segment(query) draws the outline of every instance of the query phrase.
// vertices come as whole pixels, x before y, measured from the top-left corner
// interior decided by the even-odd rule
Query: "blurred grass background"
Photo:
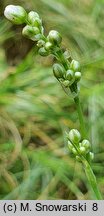
[[[81,91],[80,96],[85,119],[88,136],[92,144],[92,148],[95,153],[95,158],[92,166],[97,179],[98,185],[104,197],[104,24],[104,1],[94,0],[39,0],[41,1],[32,0],[28,1],[24,0],[1,0],[0,3],[0,199],[95,199],[80,163],[74,161],[67,148],[67,142],[65,136],[65,131],[74,128],[79,128],[79,122],[72,96],[68,97],[63,91],[57,81],[53,76],[52,71],[52,64],[54,60],[52,57],[43,58],[38,55],[35,44],[29,40],[22,37],[21,33],[22,27],[13,25],[4,18],[3,13],[5,6],[9,4],[17,4],[23,6],[27,11],[34,10],[38,12],[42,18],[46,35],[50,29],[58,30],[62,34],[63,40],[63,48],[69,48],[72,58],[79,60],[82,66],[82,72]]]

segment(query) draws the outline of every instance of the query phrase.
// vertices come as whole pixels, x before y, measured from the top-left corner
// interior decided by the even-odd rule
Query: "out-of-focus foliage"
[[[104,1],[92,0],[68,0],[39,0],[41,1],[32,0],[28,1],[24,0],[21,1],[6,0],[1,1],[0,22],[0,199],[94,199],[93,195],[80,164],[75,162],[73,158],[69,154],[66,144],[65,131],[72,128],[79,128],[79,123],[75,107],[72,98],[67,96],[63,91],[58,83],[53,76],[51,67],[54,60],[52,57],[44,58],[37,55],[37,49],[33,43],[25,39],[21,36],[21,26],[11,26],[13,25],[3,18],[3,11],[6,5],[11,4],[19,4],[24,6],[27,11],[34,10],[39,13],[43,20],[46,34],[49,30],[54,29],[61,32],[63,39],[63,48],[67,47],[70,50],[72,57],[80,61],[82,65],[82,71],[83,75],[81,83],[81,95],[82,107],[84,112],[86,125],[88,136],[91,141],[93,150],[95,153],[95,159],[92,165],[95,173],[97,177],[98,185],[104,196],[104,130],[104,76],[104,27],[103,23],[104,17]]]

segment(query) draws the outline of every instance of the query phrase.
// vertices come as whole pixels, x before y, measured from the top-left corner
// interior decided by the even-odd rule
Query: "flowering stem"
[[[77,86],[74,84],[71,86],[70,87],[71,93],[74,94],[75,94],[74,101],[75,102],[78,115],[80,124],[82,138],[84,138],[85,140],[86,136],[86,130],[84,121],[83,114],[80,102],[78,94]]]
[[[58,31],[52,30],[50,31],[47,37],[44,36],[43,31],[44,29],[42,25],[42,22],[39,16],[36,12],[32,11],[31,11],[27,14],[25,10],[20,6],[8,5],[5,9],[4,14],[8,20],[15,24],[24,24],[25,22],[26,26],[23,29],[22,34],[26,37],[30,38],[31,40],[36,41],[39,48],[38,52],[42,56],[48,56],[49,54],[53,54],[60,64],[55,64],[53,65],[53,69],[54,75],[61,84],[64,90],[68,95],[67,90],[71,89],[70,90],[74,98],[79,119],[81,131],[81,135],[80,134],[77,130],[73,129],[69,133],[69,134],[71,138],[69,138],[69,144],[73,151],[72,152],[77,156],[75,157],[79,158],[83,165],[85,170],[86,175],[91,186],[94,192],[96,199],[100,200],[102,199],[101,195],[97,186],[96,178],[89,163],[91,158],[91,154],[90,150],[88,153],[88,148],[89,144],[88,140],[83,140],[85,139],[86,139],[86,132],[84,120],[81,106],[78,93],[78,81],[79,83],[81,77],[80,66],[79,62],[74,60],[74,58],[70,63],[69,59],[69,55],[65,55],[61,47],[61,44],[62,38]],[[76,140],[80,145],[76,147]],[[79,141],[81,141],[81,136],[83,141],[80,144]]]
[[[81,106],[80,101],[78,96],[77,95],[74,99],[75,105],[76,103],[76,108],[77,110],[80,123],[81,132],[82,138],[86,138],[86,132],[84,120]]]

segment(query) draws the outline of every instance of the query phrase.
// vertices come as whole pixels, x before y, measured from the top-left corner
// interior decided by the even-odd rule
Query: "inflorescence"
[[[52,53],[55,57],[57,61],[53,66],[53,73],[54,75],[64,88],[70,88],[70,89],[73,94],[73,95],[77,95],[79,90],[78,85],[77,85],[81,78],[81,70],[79,62],[75,60],[71,60],[70,55],[68,50],[64,51],[62,50],[61,46],[62,38],[59,32],[55,30],[51,30],[48,35],[47,38],[44,34],[44,29],[42,23],[42,21],[37,12],[31,11],[27,14],[23,7],[19,6],[12,5],[8,5],[5,9],[4,13],[5,17],[13,23],[16,24],[21,24],[25,23],[27,25],[22,29],[22,34],[26,37],[32,40],[37,42],[38,49],[38,53],[42,56],[47,56]]]
[[[83,158],[84,157],[89,163],[93,160],[94,156],[94,154],[89,150],[91,150],[91,146],[90,142],[86,139],[81,140],[81,135],[78,130],[74,129],[72,129],[68,134],[67,132],[68,146],[68,147],[71,153],[73,153],[73,154],[79,162],[82,162]]]
[[[77,96],[79,92],[79,88],[78,84],[81,78],[81,70],[80,63],[77,61],[73,59],[74,60],[71,59],[70,54],[68,50],[64,51],[61,47],[62,38],[59,32],[55,30],[51,30],[47,36],[44,35],[44,29],[42,24],[42,20],[37,12],[31,11],[27,14],[23,7],[19,6],[12,5],[8,5],[5,9],[4,14],[6,18],[10,21],[15,24],[26,24],[22,31],[22,34],[26,37],[32,40],[37,42],[38,52],[41,56],[47,56],[51,54],[53,54],[54,55],[56,59],[56,63],[53,64],[53,73],[56,78],[60,83],[64,89],[64,90],[69,89],[74,97],[76,97]],[[93,159],[93,153],[89,151],[91,147],[89,141],[85,139],[81,141],[81,137],[80,133],[76,130],[72,129],[67,136],[68,138],[68,146],[71,152],[75,155],[77,160],[81,161],[81,156],[85,157],[88,161],[92,161],[90,160]]]

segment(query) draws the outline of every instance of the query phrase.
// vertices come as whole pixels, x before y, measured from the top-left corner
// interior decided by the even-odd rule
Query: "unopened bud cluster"
[[[5,17],[9,20],[14,24],[21,24],[26,23],[26,25],[23,29],[22,34],[30,39],[34,41],[37,41],[42,38],[43,32],[42,22],[37,12],[32,11],[27,14],[27,13],[23,7],[16,5],[18,6],[14,5],[8,5],[5,9],[4,13]]]
[[[94,154],[90,151],[91,149],[91,145],[89,141],[87,139],[81,140],[81,136],[78,130],[74,129],[73,129],[67,134],[68,142],[68,146],[69,150],[73,153],[77,160],[81,162],[82,160],[82,155],[85,159],[86,157],[86,160],[90,162],[91,161],[93,160],[94,156]]]
[[[38,41],[38,40],[42,39],[43,35],[43,31],[42,22],[38,14],[39,13],[37,13],[33,11],[29,12],[27,15],[27,19],[26,21],[27,25],[23,28],[22,34],[26,37],[34,41]]]
[[[74,60],[72,60],[71,63],[68,64],[68,70],[65,70],[64,66],[63,65],[58,63],[53,65],[53,72],[55,77],[66,87],[70,87],[73,83],[77,84],[77,82],[79,82],[81,78],[80,65],[78,61]]]
[[[27,25],[22,29],[22,34],[26,37],[34,41],[37,41],[38,51],[38,53],[42,56],[48,56],[49,54],[53,54],[56,58],[59,61],[53,65],[53,71],[54,75],[62,85],[66,88],[70,87],[74,84],[76,85],[76,89],[78,90],[77,85],[81,78],[80,66],[79,62],[75,60],[69,61],[69,53],[67,49],[65,52],[62,51],[61,46],[62,38],[60,34],[60,33],[55,30],[51,30],[48,35],[47,38],[44,34],[44,29],[42,24],[42,20],[40,18],[38,13],[34,11],[31,11],[27,14],[23,7],[14,5],[8,5],[5,9],[4,13],[5,17],[13,23],[16,24],[21,24],[25,23]]]
[[[37,45],[39,48],[39,54],[42,56],[48,56],[48,55],[53,53],[54,55],[54,51],[56,47],[60,45],[62,39],[60,34],[56,31],[55,30],[51,30],[46,38],[45,35],[43,39],[44,40],[39,40],[37,44]]]

